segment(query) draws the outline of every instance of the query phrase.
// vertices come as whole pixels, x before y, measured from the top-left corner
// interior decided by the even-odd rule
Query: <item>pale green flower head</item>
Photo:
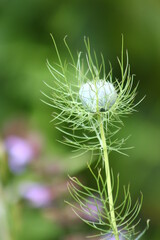
[[[86,109],[87,110],[94,113],[98,111],[103,112],[109,110],[116,101],[117,97],[117,93],[113,84],[104,80],[97,80],[95,83],[92,81],[86,83],[82,85],[79,92],[79,96],[81,100],[83,105]]]

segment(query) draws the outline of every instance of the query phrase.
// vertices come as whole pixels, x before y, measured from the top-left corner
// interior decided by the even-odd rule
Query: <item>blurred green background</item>
[[[14,0],[0,0],[0,128],[2,141],[5,137],[6,131],[13,122],[25,121],[29,129],[39,132],[43,139],[43,149],[40,162],[36,163],[36,167],[29,168],[23,175],[14,177],[14,182],[26,179],[40,179],[42,183],[46,179],[40,170],[35,172],[48,164],[60,164],[63,170],[57,178],[51,173],[47,180],[47,184],[58,184],[56,188],[60,188],[61,181],[66,181],[68,173],[77,173],[81,176],[85,176],[85,163],[88,159],[74,159],[74,164],[69,149],[57,142],[57,139],[62,139],[63,135],[54,128],[54,123],[50,124],[52,109],[44,105],[39,99],[43,97],[39,91],[45,89],[43,82],[53,79],[46,67],[46,58],[51,62],[56,59],[51,38],[49,34],[53,34],[61,53],[65,57],[63,42],[64,35],[68,35],[68,41],[73,51],[84,49],[83,42],[83,37],[88,36],[94,49],[98,52],[103,52],[106,63],[110,60],[113,67],[114,75],[118,76],[119,72],[116,57],[120,55],[121,43],[121,33],[124,33],[125,46],[129,51],[129,55],[132,72],[136,74],[136,81],[140,81],[137,101],[146,95],[145,99],[138,107],[138,112],[126,119],[124,128],[121,132],[122,136],[132,135],[126,145],[136,147],[129,152],[130,157],[120,156],[113,153],[110,158],[111,164],[116,173],[120,173],[122,184],[130,183],[133,199],[136,199],[140,191],[143,191],[144,199],[141,215],[142,220],[139,228],[143,229],[146,219],[151,219],[150,229],[143,239],[150,240],[160,240],[160,234],[160,109],[160,0],[133,0],[129,1],[89,0],[74,1],[70,0],[31,0],[26,1]],[[83,225],[78,230],[78,223],[73,229],[73,223],[68,226],[58,219],[64,217],[62,209],[64,206],[62,193],[60,210],[53,209],[53,215],[43,210],[32,210],[27,206],[23,206],[22,215],[23,221],[20,232],[13,240],[22,239],[40,240],[63,239],[84,239],[81,233],[87,231]],[[14,126],[14,132],[18,131]]]

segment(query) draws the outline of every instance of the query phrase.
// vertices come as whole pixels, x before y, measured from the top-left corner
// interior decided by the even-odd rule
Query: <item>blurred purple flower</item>
[[[101,201],[97,200],[99,199],[95,200],[94,198],[88,198],[87,201],[86,206],[88,206],[84,209],[85,211],[85,213],[83,214],[86,219],[90,221],[99,221],[98,218],[99,214],[100,215],[99,213],[101,212],[103,207]]]
[[[26,140],[22,138],[15,136],[10,136],[6,138],[5,143],[6,150],[8,154],[8,158],[10,170],[15,173],[17,173],[21,172],[25,169],[26,165],[32,161],[34,157],[34,152],[31,144]]]
[[[49,188],[45,186],[38,183],[24,183],[20,186],[19,190],[21,197],[28,201],[32,206],[38,208],[48,206],[51,202],[52,198],[51,193]]]
[[[110,240],[116,240],[116,238],[114,236],[109,239]],[[119,240],[126,240],[121,236],[119,236]]]
[[[107,234],[106,236],[106,240],[116,240],[115,236],[111,235],[112,234]],[[119,234],[119,240],[125,240],[125,238],[121,235],[123,234]],[[101,239],[101,240],[105,240],[105,237],[104,237],[102,238]]]

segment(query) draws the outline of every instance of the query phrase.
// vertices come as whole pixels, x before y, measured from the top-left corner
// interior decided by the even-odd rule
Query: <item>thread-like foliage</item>
[[[110,239],[113,235],[112,230],[112,226],[111,217],[109,211],[109,203],[107,189],[107,182],[103,178],[101,172],[103,170],[99,169],[97,177],[89,165],[89,169],[95,181],[97,187],[96,189],[86,186],[79,181],[76,177],[70,177],[70,180],[68,184],[68,188],[71,195],[77,204],[67,203],[70,205],[77,216],[88,225],[96,230],[97,234],[88,237],[100,237],[101,240],[105,240]],[[112,189],[115,193],[114,202],[114,206],[117,226],[118,228],[118,234],[124,238],[122,239],[132,240],[137,239],[142,235],[136,231],[136,227],[140,221],[137,217],[140,211],[142,205],[143,195],[132,205],[132,200],[131,198],[129,186],[127,188],[123,187],[123,193],[124,197],[122,202],[118,204],[119,188],[119,174],[117,177],[116,187],[115,185],[112,173]],[[144,234],[147,229],[142,233]]]
[[[94,57],[92,59],[89,40],[86,37],[84,40],[86,48],[86,54],[78,53],[77,61],[75,61],[65,37],[64,41],[72,61],[62,63],[62,61],[54,38],[52,37],[58,58],[59,63],[52,66],[47,59],[47,66],[54,79],[53,87],[45,83],[52,91],[52,96],[49,96],[43,93],[50,101],[49,102],[41,100],[58,110],[53,113],[53,121],[57,119],[59,120],[57,124],[57,129],[64,133],[65,144],[71,146],[77,150],[86,150],[83,152],[91,151],[99,155],[101,151],[101,145],[99,129],[99,123],[97,120],[97,114],[88,111],[87,112],[79,98],[79,92],[81,85],[89,81],[95,82],[99,79],[113,83],[118,94],[115,104],[107,111],[101,113],[101,117],[105,131],[108,152],[113,151],[123,153],[127,149],[124,145],[126,138],[118,139],[114,136],[119,132],[123,123],[121,117],[129,114],[133,112],[138,103],[134,103],[135,98],[138,85],[133,86],[134,76],[130,71],[130,67],[128,57],[128,53],[126,50],[126,65],[124,68],[123,43],[122,46],[121,61],[118,57],[118,61],[121,72],[121,80],[113,79],[112,72],[112,66],[110,65],[109,73],[106,73],[103,55],[101,53],[101,63],[98,64],[98,58],[95,52],[93,54]],[[80,130],[81,134],[78,134]]]

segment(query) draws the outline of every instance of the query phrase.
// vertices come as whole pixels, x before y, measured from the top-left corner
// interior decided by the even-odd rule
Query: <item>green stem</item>
[[[3,189],[1,182],[0,184],[0,239],[7,240],[11,240],[11,238],[8,224],[7,211],[6,204],[5,204],[6,202]]]
[[[108,197],[109,201],[110,214],[112,227],[114,235],[116,240],[119,240],[118,230],[117,227],[115,215],[113,199],[112,190],[111,182],[111,178],[109,162],[107,150],[106,140],[104,130],[103,123],[100,116],[99,115],[100,131],[101,137],[102,143],[101,143],[102,145],[104,157],[105,167],[106,176],[107,184]]]
[[[0,239],[6,240],[10,240],[12,239],[10,234],[9,219],[8,209],[7,202],[6,198],[5,185],[7,181],[7,160],[5,155],[5,151],[2,143],[0,142],[0,178]]]

